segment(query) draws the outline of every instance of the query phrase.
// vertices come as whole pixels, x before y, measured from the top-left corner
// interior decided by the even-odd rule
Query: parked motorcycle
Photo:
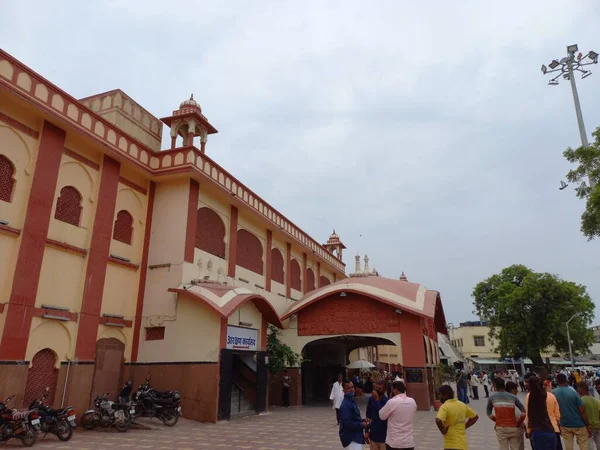
[[[73,431],[76,427],[76,417],[74,409],[70,406],[60,409],[55,409],[43,403],[48,395],[49,389],[46,389],[46,393],[40,400],[35,400],[30,404],[29,408],[38,410],[40,417],[40,425],[41,433],[44,433],[44,437],[49,433],[56,435],[60,441],[67,441],[71,439]]]
[[[182,412],[180,404],[181,400],[181,395],[176,391],[167,391],[163,392],[153,389],[150,385],[150,377],[147,375],[145,383],[140,386],[133,396],[132,408],[135,412],[133,414],[134,419],[141,416],[145,417],[158,418],[167,426],[172,427],[176,425]],[[131,382],[127,382],[122,390],[120,396],[125,397],[126,392],[131,390]]]
[[[89,430],[93,429],[99,426],[107,428],[114,425],[117,430],[121,432],[126,432],[130,427],[132,421],[131,417],[134,411],[127,403],[114,402],[107,399],[108,393],[96,397],[94,401],[95,409],[91,409],[85,412],[82,418],[82,425],[84,429]]]
[[[0,402],[0,411],[1,433],[0,442],[3,443],[11,439],[19,439],[25,447],[30,447],[34,445],[37,439],[37,432],[40,431],[40,421],[37,409],[25,411],[18,411],[7,407],[7,405],[14,397],[14,395],[7,398],[4,402]]]

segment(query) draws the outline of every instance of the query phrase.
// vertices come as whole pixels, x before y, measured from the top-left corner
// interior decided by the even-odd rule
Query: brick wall
[[[225,258],[225,239],[226,231],[224,223],[216,212],[209,208],[204,207],[197,210],[196,235],[196,240],[195,247],[221,258]]]
[[[337,295],[319,301],[307,307],[298,314],[298,335],[322,335],[395,332],[401,332],[399,318],[402,317],[395,312],[395,308],[357,294],[347,293],[346,297],[341,297]]]
[[[284,259],[282,253],[276,248],[271,249],[271,279],[279,283],[283,284],[285,283],[284,278]]]
[[[15,183],[14,176],[15,171],[13,166],[9,159],[0,154],[0,201],[11,202]]]
[[[311,292],[309,291],[315,290],[316,286],[315,285],[315,277],[314,273],[311,268],[308,268],[306,274],[306,292]]]
[[[301,271],[300,266],[297,260],[293,259],[292,258],[290,266],[291,276],[291,288],[296,290],[301,291]]]
[[[61,189],[59,198],[58,198],[54,217],[58,220],[75,226],[79,226],[81,217],[82,207],[82,197],[78,190],[71,186],[66,186]]]
[[[259,240],[255,235],[244,229],[240,229],[237,233],[237,264],[242,267],[261,275],[263,274],[263,261],[262,256],[263,250],[262,245]]]
[[[133,229],[133,217],[129,212],[125,210],[118,211],[117,217],[115,221],[113,232],[113,239],[129,245],[131,245]]]

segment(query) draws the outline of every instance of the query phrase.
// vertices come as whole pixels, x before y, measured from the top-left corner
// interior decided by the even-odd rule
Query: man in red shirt
[[[494,381],[495,391],[488,400],[487,407],[487,414],[489,418],[495,422],[495,428],[500,450],[519,450],[524,448],[524,440],[523,431],[521,425],[525,419],[525,408],[519,399],[511,393],[505,390],[505,380],[497,377]],[[516,407],[521,413],[518,421],[516,417]]]

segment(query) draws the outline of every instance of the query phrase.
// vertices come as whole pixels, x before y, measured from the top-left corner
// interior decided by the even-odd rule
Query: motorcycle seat
[[[70,407],[66,407],[62,409],[57,409],[49,408],[49,411],[52,415],[59,416],[66,414],[70,409],[73,409]]]

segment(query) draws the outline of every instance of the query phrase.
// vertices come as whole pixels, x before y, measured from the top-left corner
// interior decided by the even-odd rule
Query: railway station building
[[[307,361],[292,369],[292,404],[297,405],[323,399],[329,376],[345,368],[350,352],[356,348],[382,345],[395,346],[411,392],[422,410],[433,405],[433,373],[439,360],[437,332],[447,333],[440,293],[408,280],[384,278],[366,268],[347,276],[342,256],[345,247],[335,230],[328,239],[315,240],[240,180],[211,158],[209,143],[218,131],[192,96],[159,119],[119,89],[77,99],[0,49],[0,397],[17,394],[15,406],[26,404],[50,386],[54,406],[73,405],[79,414],[88,408],[95,395],[109,391],[114,398],[123,382],[133,376],[136,387],[149,374],[154,387],[181,391],[184,417],[209,422],[228,419],[247,410],[261,412],[279,401],[278,376],[269,376],[266,341],[269,324],[281,330],[282,339]],[[169,132],[167,149],[163,148],[163,129]]]

